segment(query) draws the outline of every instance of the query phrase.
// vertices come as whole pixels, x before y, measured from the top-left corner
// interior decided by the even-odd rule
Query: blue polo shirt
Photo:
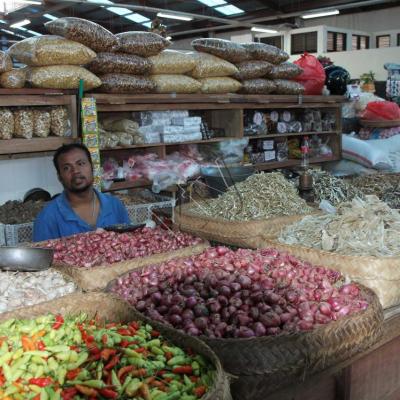
[[[64,191],[48,204],[40,213],[37,217],[34,223],[33,236],[33,241],[40,241],[58,238],[84,232],[93,231],[95,228],[91,226],[77,215],[71,207]],[[100,212],[97,219],[96,228],[105,227],[111,225],[125,223],[131,223],[126,208],[119,199],[113,196],[96,191],[100,204]]]

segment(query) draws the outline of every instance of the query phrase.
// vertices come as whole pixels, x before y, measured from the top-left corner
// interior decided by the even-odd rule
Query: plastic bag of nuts
[[[147,93],[154,92],[155,88],[155,85],[151,79],[144,76],[140,76],[124,74],[106,74],[100,76],[102,82],[101,91],[111,93]]]
[[[53,107],[50,112],[51,121],[50,126],[50,130],[51,134],[57,136],[61,137],[70,135],[70,124],[67,107]]]
[[[51,121],[51,116],[49,111],[45,110],[38,109],[34,109],[33,112],[33,136],[38,137],[48,137],[50,133]]]
[[[247,50],[248,54],[251,59],[262,60],[270,62],[274,64],[279,64],[288,60],[290,56],[286,52],[274,46],[263,43],[257,42],[250,43],[243,43],[242,46]]]
[[[236,80],[229,77],[212,77],[210,78],[198,79],[201,84],[201,93],[216,94],[234,93],[238,91],[241,87],[241,83]]]
[[[13,137],[14,129],[14,117],[13,113],[10,109],[6,108],[0,108],[0,139],[10,139]]]
[[[12,71],[5,72],[0,75],[0,86],[4,88],[22,88],[25,86],[26,76],[26,69],[24,68],[18,68],[14,69],[10,70]]]
[[[194,52],[195,53],[191,53],[195,59],[196,63],[195,68],[189,74],[195,78],[219,77],[224,76],[231,76],[239,72],[236,66],[229,62],[211,54]]]
[[[192,41],[191,44],[197,51],[209,53],[233,63],[240,62],[245,60],[249,58],[246,50],[241,44],[237,43],[227,40],[215,38],[200,38]]]
[[[33,111],[29,109],[19,109],[14,112],[14,137],[20,138],[31,139],[33,135]]]
[[[199,91],[202,85],[196,80],[190,77],[183,75],[177,75],[171,74],[169,75],[152,75],[151,78],[155,85],[157,93],[195,93]]]
[[[145,75],[151,72],[152,64],[148,59],[132,54],[114,53],[98,53],[96,58],[91,63],[86,66],[90,71],[97,74],[118,73],[123,73],[137,75]]]
[[[272,82],[274,82],[275,86],[273,93],[278,94],[293,94],[295,95],[304,93],[304,86],[297,82],[288,80],[280,79],[276,79]]]
[[[11,70],[13,66],[11,58],[8,54],[3,51],[0,51],[0,73],[6,72]]]
[[[273,69],[273,64],[266,61],[260,60],[253,60],[249,61],[246,61],[236,64],[237,69],[238,68],[239,72],[234,75],[235,79],[243,80],[259,78],[263,77],[269,73]]]
[[[152,32],[136,31],[128,31],[116,35],[118,42],[118,50],[122,52],[139,55],[139,56],[148,57],[156,55],[166,48],[170,45],[170,41],[157,34]]]
[[[241,93],[252,94],[267,94],[272,93],[275,89],[275,85],[274,81],[271,80],[258,78],[258,79],[243,80],[242,85]]]
[[[295,77],[299,75],[303,72],[303,69],[297,65],[292,63],[287,62],[273,67],[271,71],[267,74],[269,78],[274,79],[290,79]]]
[[[149,60],[153,63],[151,73],[155,75],[158,74],[184,74],[190,71],[195,67],[196,63],[195,59],[189,54],[173,50],[167,50],[169,49],[163,51],[159,54],[155,56],[150,57]]]
[[[117,39],[114,34],[98,24],[88,20],[74,17],[64,17],[56,20],[47,22],[45,25],[46,29],[51,33],[55,35],[59,35],[76,42],[81,43],[97,52],[105,52],[115,50],[118,43]]]

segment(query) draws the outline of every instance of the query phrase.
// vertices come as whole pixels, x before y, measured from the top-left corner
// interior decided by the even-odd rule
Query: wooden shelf
[[[258,170],[268,170],[282,168],[286,168],[290,167],[299,166],[301,163],[301,159],[288,159],[290,160],[280,161],[274,161],[262,163],[254,164],[254,167]],[[318,157],[316,158],[311,158],[309,161],[310,164],[312,164],[331,161],[335,161],[340,160],[340,157]]]
[[[59,147],[64,144],[68,144],[77,141],[77,138],[65,137],[48,137],[46,138],[20,139],[0,140],[0,154],[2,155],[6,154],[29,153],[52,151],[54,151]]]
[[[78,91],[76,90],[49,89],[37,88],[28,88],[12,89],[0,88],[0,95],[47,95],[51,96],[54,95],[76,95]]]
[[[152,181],[145,179],[139,179],[135,181],[131,181],[113,182],[109,189],[102,189],[102,192],[110,192],[114,191],[132,189],[136,188],[147,187],[152,185]]]
[[[245,137],[254,140],[254,139],[275,138],[279,137],[281,138],[285,137],[298,136],[305,136],[318,135],[335,134],[339,134],[339,132],[337,131],[324,131],[322,132],[310,132],[290,133],[286,133],[268,134],[249,136],[243,136]]]

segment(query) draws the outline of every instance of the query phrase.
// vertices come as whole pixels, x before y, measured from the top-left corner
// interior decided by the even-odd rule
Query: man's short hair
[[[61,155],[68,153],[73,150],[78,149],[82,150],[86,155],[89,161],[91,166],[93,167],[93,164],[91,156],[89,151],[86,146],[83,145],[79,143],[70,143],[72,144],[63,145],[57,149],[53,157],[53,163],[56,169],[58,174],[60,173],[60,169],[58,164],[58,160]]]

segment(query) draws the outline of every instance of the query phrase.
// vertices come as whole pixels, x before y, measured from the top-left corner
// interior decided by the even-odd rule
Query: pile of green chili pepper
[[[63,317],[59,315],[49,315],[30,320],[9,320],[0,324],[0,398],[4,400],[30,400],[125,399],[131,398],[149,400],[194,400],[202,397],[209,389],[213,382],[215,370],[202,356],[194,355],[190,349],[185,352],[181,349],[168,343],[160,334],[149,325],[134,321],[125,325],[115,323],[105,324],[96,319],[89,319],[82,314],[77,317]]]

